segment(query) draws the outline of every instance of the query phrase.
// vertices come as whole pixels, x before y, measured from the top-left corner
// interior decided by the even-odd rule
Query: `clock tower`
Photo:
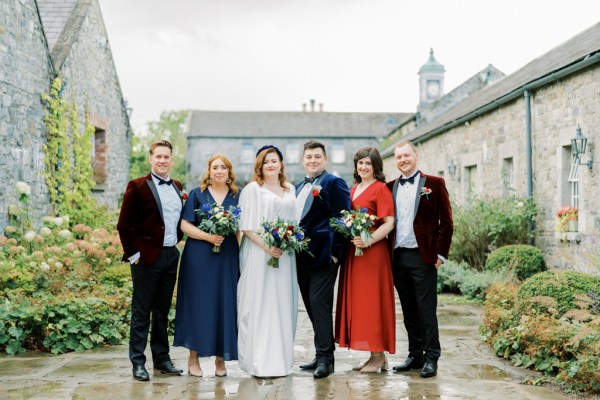
[[[437,61],[434,56],[433,49],[430,49],[429,59],[419,70],[418,74],[419,76],[420,99],[419,104],[420,107],[429,105],[434,101],[444,95],[444,74],[445,70],[444,66]]]

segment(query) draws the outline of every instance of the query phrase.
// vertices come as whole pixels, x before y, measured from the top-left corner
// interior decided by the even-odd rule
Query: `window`
[[[107,152],[106,135],[106,131],[96,127],[94,135],[93,148],[92,154],[93,158],[92,163],[93,175],[96,185],[101,185],[105,183],[108,175],[107,172]]]
[[[504,197],[508,197],[514,193],[514,168],[513,157],[503,159],[501,175],[502,175],[502,194]]]
[[[464,193],[467,197],[474,195],[477,191],[476,183],[477,181],[477,168],[478,167],[475,165],[464,167],[464,185],[465,185],[463,189]]]
[[[253,147],[252,143],[246,142],[242,144],[240,156],[240,162],[243,164],[251,164],[255,161],[255,156]]]
[[[579,208],[579,190],[578,167],[578,161],[575,156],[572,152],[571,146],[565,146],[563,152],[563,160],[568,162],[569,170],[569,174],[567,180],[569,189],[567,201],[562,203],[566,204],[570,204],[572,207]],[[564,170],[568,170],[565,167]]]
[[[345,162],[345,151],[344,144],[339,142],[338,143],[334,143],[332,147],[331,158],[332,163],[337,164],[341,164]]]
[[[296,164],[300,162],[300,147],[298,143],[287,143],[286,145],[285,156],[285,160],[287,164]]]

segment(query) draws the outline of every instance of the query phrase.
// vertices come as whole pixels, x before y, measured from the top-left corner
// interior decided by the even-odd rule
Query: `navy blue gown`
[[[238,359],[237,335],[237,287],[239,276],[239,247],[235,234],[224,238],[220,253],[212,253],[212,244],[206,241],[188,238],[182,254],[179,271],[174,341],[174,346],[181,346],[197,352],[200,357],[218,356],[227,361]],[[190,194],[184,206],[182,218],[198,227],[201,217],[194,212],[208,202],[212,205],[216,203],[208,189],[202,192],[196,187]],[[225,209],[238,204],[238,196],[233,197],[230,190],[222,203]]]

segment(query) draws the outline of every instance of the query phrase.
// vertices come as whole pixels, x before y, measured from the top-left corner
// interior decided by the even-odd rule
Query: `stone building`
[[[120,194],[124,191],[128,176],[131,131],[125,102],[121,91],[100,9],[97,0],[3,0],[0,4],[0,144],[0,175],[4,178],[0,195],[0,228],[6,226],[8,206],[17,202],[15,183],[22,180],[32,187],[31,201],[28,206],[30,216],[34,221],[51,212],[48,192],[42,173],[44,166],[43,146],[46,141],[44,118],[46,107],[41,100],[41,93],[48,93],[55,77],[60,76],[65,84],[61,94],[64,99],[77,105],[81,130],[86,119],[95,126],[92,158],[96,182],[94,193],[100,201],[112,208],[117,207]]]
[[[252,178],[256,151],[265,144],[272,144],[280,148],[284,156],[287,175],[291,182],[296,182],[305,176],[302,164],[303,144],[309,140],[319,140],[325,145],[328,157],[328,171],[342,177],[350,184],[353,179],[353,158],[356,151],[364,146],[378,147],[380,141],[390,130],[411,115],[400,113],[343,113],[333,112],[315,111],[313,102],[309,111],[291,112],[236,112],[214,111],[190,111],[187,127],[187,153],[188,167],[187,181],[191,188],[196,187],[207,167],[207,161],[211,155],[220,152],[228,156],[232,162],[239,182],[245,183]]]
[[[393,158],[394,145],[401,141],[409,140],[416,144],[421,158],[420,167],[425,172],[445,177],[451,198],[456,201],[464,201],[473,195],[492,196],[508,196],[513,194],[532,197],[540,209],[536,223],[538,231],[535,243],[546,253],[549,267],[594,271],[593,263],[588,261],[594,252],[598,255],[600,220],[600,199],[597,194],[600,185],[596,151],[600,135],[600,24],[596,24],[573,38],[538,57],[517,71],[475,91],[450,108],[444,110],[422,124],[401,125],[392,131],[382,152],[386,171],[391,176],[397,176]],[[570,205],[579,209],[578,231],[569,233],[557,232],[555,226],[555,214],[563,205]],[[587,149],[578,159],[573,155],[571,139],[575,138],[578,125],[587,140]]]

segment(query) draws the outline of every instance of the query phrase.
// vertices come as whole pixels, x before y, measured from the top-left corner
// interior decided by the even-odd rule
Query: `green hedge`
[[[547,270],[542,251],[535,247],[527,245],[506,245],[490,253],[486,261],[485,270],[492,271],[499,271],[506,269],[514,275],[518,280],[522,281],[536,274]]]
[[[600,276],[596,276],[572,271],[555,271],[553,270],[540,273],[526,280],[521,287],[518,293],[518,299],[522,310],[530,305],[530,299],[541,296],[553,298],[556,302],[556,309],[561,316],[569,310],[576,308],[577,295],[594,296],[600,294]]]

